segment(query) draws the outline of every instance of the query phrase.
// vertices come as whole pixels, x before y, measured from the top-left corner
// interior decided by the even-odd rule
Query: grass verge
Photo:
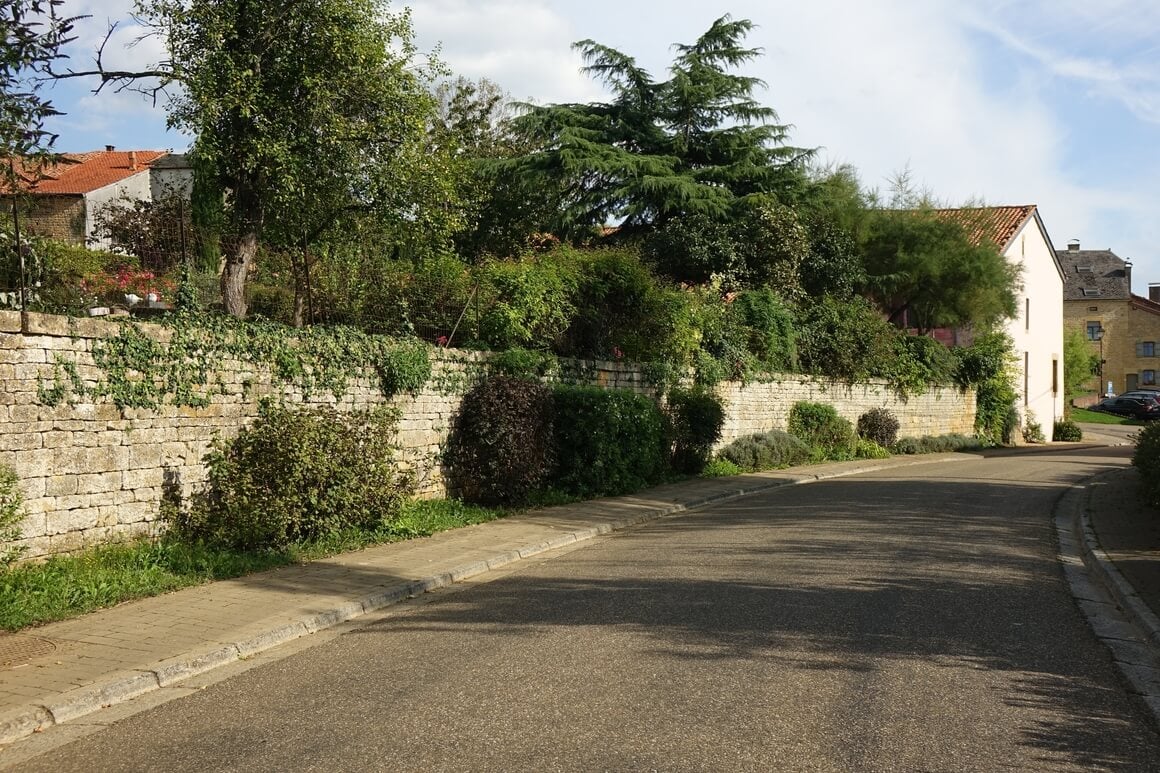
[[[1141,426],[1145,426],[1148,422],[1130,419],[1106,413],[1078,408],[1072,408],[1069,413],[1069,417],[1073,422],[1100,424],[1120,425]]]
[[[249,553],[202,545],[192,545],[165,538],[92,548],[77,554],[53,557],[42,563],[20,564],[0,573],[0,630],[15,631],[38,624],[69,618],[130,600],[147,597],[216,580],[221,580],[295,563],[301,563],[376,545],[429,535],[463,526],[486,522],[508,515],[510,511],[470,506],[454,500],[426,500],[407,503],[400,517],[387,527],[376,531],[351,531],[332,534],[313,542],[297,545],[285,551]]]

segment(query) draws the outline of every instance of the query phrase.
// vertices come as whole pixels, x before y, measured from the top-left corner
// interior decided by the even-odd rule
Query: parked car
[[[1116,395],[1119,397],[1125,397],[1140,398],[1160,402],[1160,392],[1152,390],[1141,389],[1143,390],[1135,390]]]
[[[1146,420],[1160,419],[1160,402],[1154,397],[1139,397],[1122,395],[1103,400],[1091,408],[1094,410],[1137,419]]]

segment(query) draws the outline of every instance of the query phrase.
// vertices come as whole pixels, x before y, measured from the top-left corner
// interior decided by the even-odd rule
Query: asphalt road
[[[871,771],[1160,770],[1160,736],[1145,709],[1132,697],[1071,599],[1057,562],[1050,521],[1052,505],[1069,483],[1124,460],[1125,449],[1004,456],[881,472],[774,491],[644,526],[526,565],[488,582],[459,587],[135,716],[19,766],[28,771],[555,770]]]

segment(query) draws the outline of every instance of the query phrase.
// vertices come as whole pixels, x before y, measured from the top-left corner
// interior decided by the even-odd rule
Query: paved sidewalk
[[[714,479],[701,479],[661,486],[630,496],[604,499],[541,510],[415,540],[381,546],[320,561],[208,584],[134,602],[15,634],[0,634],[0,745],[167,686],[366,613],[528,557],[652,519],[774,487],[844,476],[868,471],[964,459],[959,453],[927,456],[828,464],[783,471]]]

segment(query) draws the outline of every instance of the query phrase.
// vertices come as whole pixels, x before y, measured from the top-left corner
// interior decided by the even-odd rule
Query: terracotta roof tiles
[[[1016,206],[1004,206],[946,209],[935,210],[937,215],[957,222],[965,227],[972,242],[977,245],[986,240],[993,242],[1001,251],[1005,251],[1017,233],[1035,212],[1036,205],[1020,205]]]
[[[148,170],[153,162],[166,155],[167,151],[141,150],[126,151],[96,151],[85,153],[61,153],[60,161],[43,170],[43,177],[31,185],[30,192],[42,195],[83,195]]]

